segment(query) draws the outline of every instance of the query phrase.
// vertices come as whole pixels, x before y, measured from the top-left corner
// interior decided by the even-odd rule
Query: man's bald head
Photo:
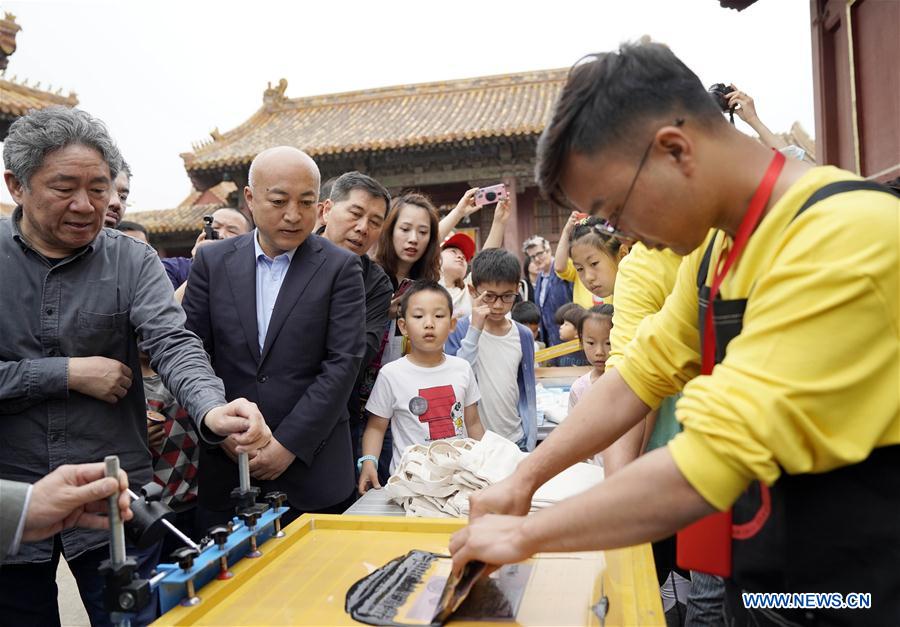
[[[252,214],[258,230],[259,243],[266,255],[273,258],[285,252],[295,249],[304,242],[314,227],[320,182],[320,174],[317,165],[305,152],[292,147],[282,146],[266,150],[258,154],[251,164],[247,185],[244,189],[245,201]]]
[[[295,168],[313,173],[315,177],[317,196],[321,177],[316,163],[307,153],[294,147],[288,146],[279,146],[264,150],[257,155],[252,162],[249,169],[248,182],[250,187],[254,187],[258,183],[259,173],[274,168]]]
[[[226,207],[219,209],[212,213],[213,220],[212,227],[219,235],[219,239],[225,239],[247,233],[252,229],[252,225],[249,219],[242,213],[236,209]]]

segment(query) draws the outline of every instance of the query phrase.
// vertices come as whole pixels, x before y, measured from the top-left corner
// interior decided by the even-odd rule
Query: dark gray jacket
[[[198,421],[211,409],[225,402],[223,383],[214,375],[199,338],[184,328],[185,315],[173,298],[173,290],[153,248],[115,230],[105,229],[83,250],[55,264],[32,249],[17,229],[22,209],[17,208],[11,219],[0,219],[0,451],[0,478],[32,483],[62,464],[101,461],[108,454],[118,454],[133,487],[151,481],[151,457],[147,445],[146,412],[137,347],[151,356],[151,364],[181,405]],[[133,382],[126,396],[114,405],[68,390],[67,372],[69,357],[103,356],[123,362],[132,370]],[[62,533],[65,554],[69,559],[107,542],[107,533],[73,529]],[[8,563],[48,561],[51,556],[51,541],[25,545]],[[219,440],[204,428],[200,435],[211,441]]]

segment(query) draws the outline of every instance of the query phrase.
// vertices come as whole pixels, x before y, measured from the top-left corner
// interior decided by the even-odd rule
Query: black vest
[[[875,449],[865,461],[823,473],[791,475],[783,472],[771,488],[755,481],[733,505],[732,578],[729,582],[729,613],[746,618],[741,606],[735,609],[733,599],[740,603],[740,590],[762,592],[871,592],[873,606],[867,610],[778,610],[779,616],[800,625],[900,625],[900,445]],[[716,341],[715,364],[724,360],[729,342],[741,333],[747,299],[724,300],[717,294],[713,317]],[[854,180],[831,183],[813,193],[795,215],[794,219],[814,204],[834,194],[857,190],[892,191],[875,183]],[[701,354],[710,289],[706,284],[716,238],[714,237],[705,251],[697,277]],[[768,623],[755,613],[750,622]]]

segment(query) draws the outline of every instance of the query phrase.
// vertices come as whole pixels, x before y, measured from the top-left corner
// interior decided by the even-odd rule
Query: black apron
[[[732,514],[732,578],[726,581],[726,605],[729,624],[778,625],[900,625],[900,445],[877,448],[864,461],[823,473],[792,475],[783,472],[771,488],[756,481],[734,503]],[[776,611],[744,610],[740,591],[801,593],[806,592],[871,592],[871,610],[781,610]],[[747,299],[724,300],[717,294],[713,314],[716,342],[715,364],[724,360],[729,342],[741,333]],[[817,202],[837,193],[860,190],[892,192],[887,188],[871,182],[854,180],[831,183],[813,193],[793,219]],[[716,236],[705,251],[697,277],[699,304],[699,329],[703,330],[710,290],[706,284]]]

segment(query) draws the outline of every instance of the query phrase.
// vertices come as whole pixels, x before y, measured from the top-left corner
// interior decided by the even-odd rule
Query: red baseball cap
[[[445,240],[441,245],[441,249],[451,248],[451,247],[459,249],[463,254],[467,262],[470,262],[475,253],[475,242],[467,235],[463,233],[456,233]]]

